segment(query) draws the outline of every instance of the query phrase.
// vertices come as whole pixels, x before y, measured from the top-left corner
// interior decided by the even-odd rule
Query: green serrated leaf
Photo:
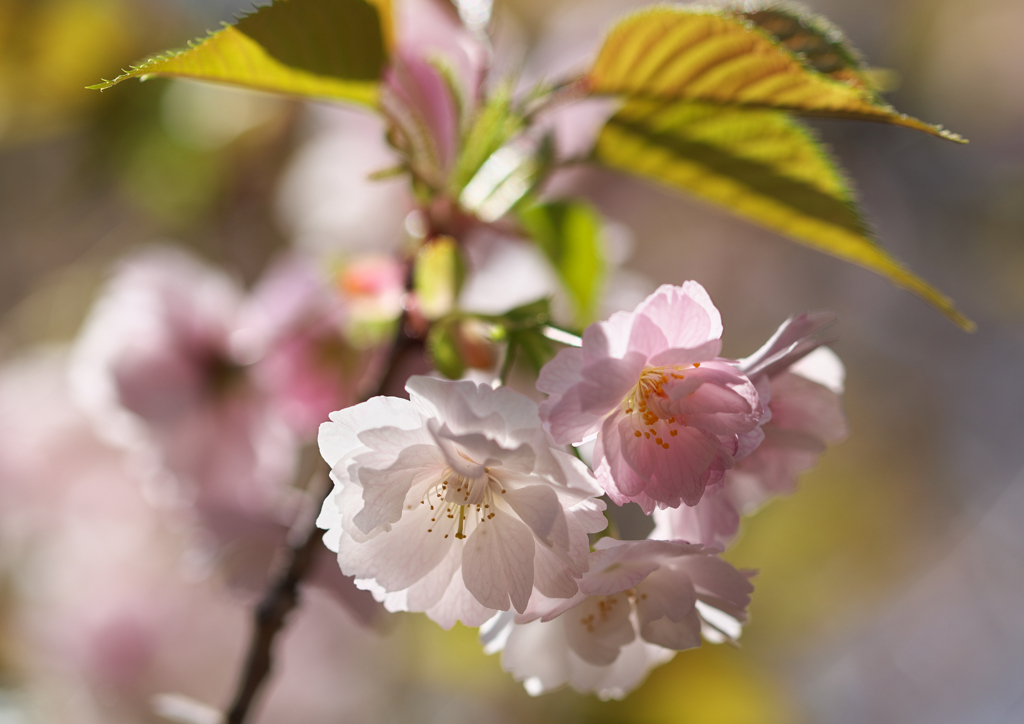
[[[595,158],[606,166],[664,183],[724,207],[744,217],[822,251],[873,270],[927,300],[966,330],[974,325],[954,308],[950,300],[912,273],[880,247],[858,211],[850,187],[824,149],[802,124],[779,111],[687,102],[675,103],[629,100],[601,131],[595,150]]]
[[[463,141],[461,152],[451,179],[451,194],[455,198],[479,170],[486,160],[523,127],[523,118],[513,111],[511,87],[504,85],[491,94],[472,121]]]
[[[528,236],[533,239],[552,264],[575,306],[577,326],[581,328],[593,321],[604,280],[605,263],[601,237],[601,218],[589,205],[578,201],[555,201],[527,206],[519,210],[519,221]]]
[[[662,6],[636,12],[618,23],[609,34],[585,80],[592,92],[668,101],[686,100],[786,110],[804,115],[876,121],[915,129],[958,142],[965,141],[955,134],[900,113],[877,98],[864,84],[842,80],[819,71],[741,13],[722,9],[697,8],[682,6]]]
[[[442,374],[450,379],[460,379],[466,371],[466,366],[460,354],[458,339],[458,319],[445,319],[434,324],[431,328],[427,338],[427,350],[434,367]]]
[[[155,57],[110,80],[90,87],[103,90],[130,78],[144,79],[151,76],[170,76],[225,83],[253,89],[298,96],[350,101],[372,106],[376,104],[378,80],[387,62],[392,33],[390,0],[276,0],[184,49]]]

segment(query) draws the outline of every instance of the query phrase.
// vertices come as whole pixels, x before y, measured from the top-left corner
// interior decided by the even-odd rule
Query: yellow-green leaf
[[[595,150],[596,159],[604,165],[679,188],[810,246],[875,271],[933,304],[960,326],[970,330],[974,325],[955,309],[950,300],[908,270],[878,245],[857,209],[850,187],[819,144],[804,126],[781,111],[693,102],[667,103],[636,99],[628,101],[601,131]]]
[[[370,105],[376,104],[378,80],[386,64],[392,31],[390,0],[277,0],[271,5],[265,6],[182,50],[155,57],[113,79],[91,87],[103,90],[127,79],[154,76],[173,76],[238,85],[248,88],[298,96],[350,101]]]
[[[777,108],[806,115],[868,120],[912,128],[960,142],[960,136],[900,113],[876,97],[863,83],[843,80],[819,71],[789,50],[772,35],[741,14],[722,9],[700,9],[683,6],[663,6],[634,13],[615,26],[606,39],[586,80],[592,92],[665,100],[698,100],[730,105]]]

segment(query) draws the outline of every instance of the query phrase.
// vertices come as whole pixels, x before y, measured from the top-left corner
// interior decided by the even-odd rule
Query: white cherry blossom
[[[412,400],[379,397],[333,414],[320,428],[320,451],[331,467],[336,488],[325,503],[317,525],[328,530],[324,542],[337,553],[342,572],[356,577],[358,584],[374,592],[389,610],[423,611],[447,629],[460,619],[466,625],[481,625],[498,610],[524,611],[534,587],[553,598],[569,598],[578,592],[577,579],[586,572],[589,549],[588,534],[605,528],[604,504],[592,497],[600,493],[588,469],[570,455],[552,447],[532,400],[508,389],[415,376],[406,384]]]
[[[715,643],[738,638],[752,590],[748,572],[739,571],[702,546],[676,541],[626,541],[604,538],[596,543],[587,574],[580,580],[578,593],[570,600],[556,601],[536,592],[527,610],[521,614],[501,613],[481,629],[486,652],[502,651],[501,664],[535,696],[567,685],[583,693],[596,693],[603,699],[623,697],[640,684],[651,668],[670,659],[676,651],[700,646],[702,636]]]

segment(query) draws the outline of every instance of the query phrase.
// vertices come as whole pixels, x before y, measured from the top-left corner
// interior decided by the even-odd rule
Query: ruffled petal
[[[324,423],[320,426],[318,441],[321,454],[326,462],[333,468],[343,457],[364,446],[359,437],[360,433],[376,428],[396,428],[400,430],[415,430],[423,427],[423,419],[409,401],[398,398],[386,397],[375,397],[363,403],[331,413],[329,422]]]
[[[721,316],[703,286],[694,281],[687,281],[681,287],[667,284],[660,287],[637,307],[634,314],[645,317],[664,332],[668,348],[694,348],[714,339],[720,338],[723,331]]]
[[[358,473],[363,493],[363,507],[352,520],[359,529],[368,534],[381,525],[397,523],[402,516],[408,494],[413,487],[420,488],[429,480],[439,480],[445,466],[445,458],[437,447],[430,445],[415,445],[401,449],[397,460],[385,469],[379,469],[366,465],[363,456],[359,456],[359,463],[364,465]]]

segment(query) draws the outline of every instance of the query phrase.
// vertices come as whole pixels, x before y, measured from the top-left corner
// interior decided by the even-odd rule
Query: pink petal
[[[650,537],[665,540],[682,540],[722,549],[732,541],[738,531],[740,518],[738,509],[733,501],[726,483],[707,487],[699,502],[694,507],[682,506],[672,509],[655,510],[653,514],[656,526]]]
[[[658,502],[671,507],[678,506],[680,501],[692,506],[699,501],[707,481],[705,474],[713,464],[720,461],[723,451],[719,441],[701,430],[690,427],[680,427],[670,428],[666,422],[660,420],[653,426],[655,432],[648,438],[643,435],[636,437],[631,421],[624,417],[617,426],[617,432],[621,447],[622,458],[640,476],[648,480],[642,491]],[[656,442],[656,435],[670,446],[668,450]],[[672,428],[678,432],[676,436],[669,435]]]
[[[700,646],[700,621],[694,608],[697,600],[693,585],[685,574],[666,568],[660,568],[636,586],[637,600],[636,604],[641,636],[649,642],[676,650]]]
[[[784,322],[772,337],[754,354],[740,361],[740,367],[748,376],[765,375],[771,377],[786,369],[817,348],[830,340],[812,338],[819,332],[835,323],[838,318],[834,312],[822,311],[820,312],[806,312],[790,318]]]
[[[598,666],[608,665],[614,662],[623,646],[634,640],[635,634],[630,617],[630,601],[624,593],[608,596],[592,596],[583,601],[580,605],[566,612],[560,618],[565,628],[566,641],[571,649],[585,661]]]
[[[723,329],[720,314],[704,288],[695,281],[687,281],[681,286],[663,285],[636,308],[635,314],[646,318],[665,333],[667,348],[694,348],[721,337]]]
[[[536,384],[538,390],[549,395],[560,395],[565,393],[574,385],[583,380],[582,371],[584,366],[583,353],[582,349],[569,347],[560,351],[540,370]]]

